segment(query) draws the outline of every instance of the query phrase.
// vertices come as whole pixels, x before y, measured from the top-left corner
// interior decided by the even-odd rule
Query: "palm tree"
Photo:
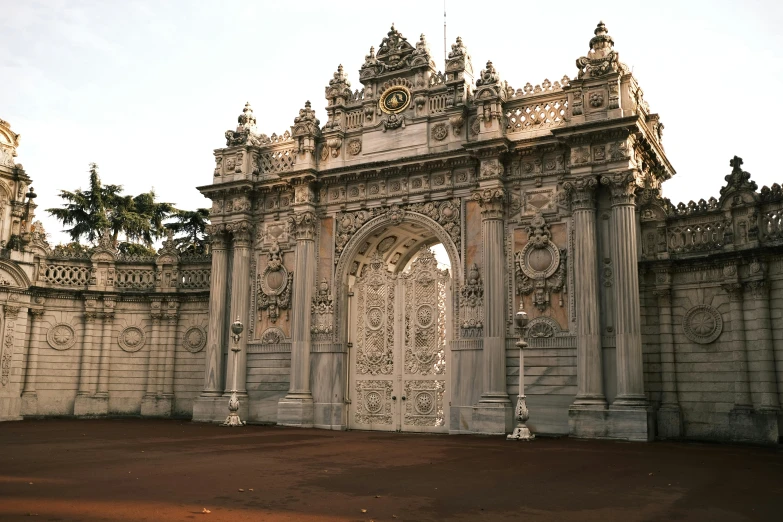
[[[178,250],[182,252],[204,252],[206,243],[205,237],[206,233],[206,227],[209,222],[209,210],[205,208],[199,208],[194,211],[184,210],[176,210],[172,216],[175,221],[164,226],[178,236],[174,239]]]

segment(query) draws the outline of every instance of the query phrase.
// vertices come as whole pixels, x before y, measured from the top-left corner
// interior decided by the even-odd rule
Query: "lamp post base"
[[[511,434],[507,436],[507,440],[516,440],[531,441],[535,439],[535,436],[525,424],[529,417],[529,413],[526,404],[526,398],[523,394],[518,397],[515,413],[515,417],[517,421],[517,425]]]
[[[237,390],[233,390],[229,402],[229,414],[224,423],[221,424],[221,426],[232,427],[240,427],[245,425],[245,422],[241,420],[238,413],[239,407],[239,400],[236,391]]]

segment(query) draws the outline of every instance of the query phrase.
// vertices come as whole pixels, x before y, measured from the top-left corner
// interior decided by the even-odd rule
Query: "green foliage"
[[[137,243],[125,242],[120,242],[117,247],[120,254],[131,256],[154,256],[158,255],[155,249],[142,244]]]
[[[175,235],[174,241],[177,248],[180,252],[197,253],[204,253],[206,246],[206,227],[209,222],[209,210],[205,208],[199,208],[194,211],[184,210],[176,210],[172,217],[174,221],[166,224],[165,227]]]
[[[119,238],[124,237],[126,245],[144,245],[144,252],[152,251],[151,247],[154,241],[164,236],[165,229],[164,222],[177,211],[171,203],[159,202],[153,190],[134,196],[123,194],[123,187],[119,185],[103,185],[98,174],[98,167],[93,162],[90,166],[90,179],[89,190],[60,191],[60,196],[64,201],[62,207],[46,209],[48,213],[70,228],[64,229],[75,243],[84,238],[93,244],[97,243],[105,233],[111,234],[112,244],[120,248]]]

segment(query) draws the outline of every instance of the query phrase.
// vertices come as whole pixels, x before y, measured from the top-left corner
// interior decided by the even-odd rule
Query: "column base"
[[[36,392],[30,393],[23,393],[21,397],[21,403],[20,414],[23,416],[38,416],[38,398]]]
[[[474,433],[490,435],[506,435],[513,429],[514,425],[513,420],[514,412],[510,400],[505,395],[505,403],[498,401],[497,402],[486,400],[483,396],[477,406],[472,407],[472,419],[471,426]]]
[[[735,408],[729,412],[729,436],[730,440],[740,442],[746,442],[756,444],[777,444],[780,434],[778,423],[778,411],[755,411],[743,408]]]
[[[141,415],[144,417],[170,417],[172,412],[173,400],[173,396],[157,396],[152,395],[148,396],[144,396],[141,405]]]
[[[607,401],[603,395],[586,395],[584,396],[577,396],[574,401],[569,407],[569,409],[605,410],[607,407]]]
[[[22,420],[23,418],[20,413],[21,409],[21,397],[17,395],[18,396],[4,397],[0,397],[0,421]]]
[[[108,394],[95,395],[77,395],[74,404],[74,416],[81,417],[85,417],[106,416],[108,413]]]
[[[290,394],[278,401],[277,421],[277,425],[306,428],[312,428],[314,424],[314,407],[312,395],[307,394]]]
[[[657,413],[657,434],[659,438],[668,439],[675,439],[683,436],[683,423],[681,409],[675,405],[665,405],[660,407]]]
[[[587,438],[610,439],[634,441],[654,441],[655,429],[655,414],[648,409],[635,407],[629,408],[614,404],[609,409],[569,408],[569,435],[578,438]]]

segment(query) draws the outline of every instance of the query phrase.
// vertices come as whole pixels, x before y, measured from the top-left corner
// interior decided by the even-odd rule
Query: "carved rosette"
[[[445,421],[444,417],[443,398],[445,387],[445,380],[415,380],[411,381],[405,380],[404,385],[405,395],[408,399],[405,404],[404,424],[415,426],[443,426]]]
[[[46,336],[47,342],[51,348],[59,351],[63,351],[69,349],[76,343],[77,337],[74,329],[69,323],[58,323],[49,329]]]
[[[193,326],[188,329],[183,336],[183,347],[191,353],[198,353],[206,346],[207,336],[206,330],[198,326]]]
[[[723,323],[721,315],[714,307],[702,304],[693,307],[687,311],[683,318],[682,324],[685,335],[692,341],[699,344],[708,344],[713,342],[722,334]]]
[[[598,184],[597,179],[591,175],[586,177],[580,178],[568,181],[563,184],[563,187],[569,195],[572,211],[589,210],[595,209],[595,191]]]
[[[118,337],[118,343],[121,349],[126,352],[131,353],[139,351],[145,345],[145,335],[143,330],[136,326],[129,326],[122,330]]]
[[[518,295],[526,295],[533,294],[533,303],[540,311],[544,311],[550,304],[552,293],[560,293],[559,306],[564,306],[563,296],[566,280],[566,251],[558,249],[551,241],[551,235],[548,224],[540,213],[535,216],[526,230],[528,234],[528,241],[521,251],[515,252],[515,266],[516,290]]]
[[[601,176],[601,184],[607,186],[610,190],[612,206],[631,205],[635,204],[637,186],[633,172],[623,172],[615,174],[609,174]]]
[[[305,211],[307,212],[298,212],[296,213],[288,219],[289,228],[292,234],[296,237],[297,241],[302,240],[314,240],[316,228],[317,218],[313,212]]]
[[[392,401],[393,381],[387,380],[358,380],[356,383],[356,391],[357,403],[354,415],[354,421],[358,424],[362,424],[371,425],[376,424],[391,425],[393,421],[392,416]]]
[[[482,210],[481,213],[483,219],[502,219],[506,198],[505,190],[501,188],[496,188],[492,189],[488,188],[481,191],[473,193],[472,199],[478,202]]]

